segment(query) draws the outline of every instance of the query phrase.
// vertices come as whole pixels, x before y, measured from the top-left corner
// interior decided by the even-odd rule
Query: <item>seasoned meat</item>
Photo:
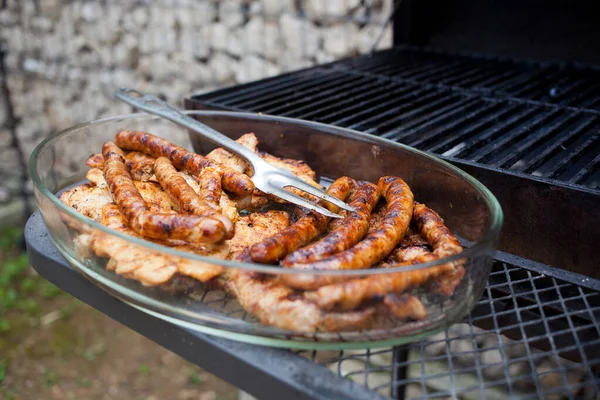
[[[269,164],[277,168],[286,169],[288,170],[301,179],[310,184],[321,189],[321,187],[316,181],[317,177],[315,171],[310,168],[304,161],[282,158],[277,157],[265,152],[259,152],[260,157]]]
[[[427,312],[424,306],[417,297],[406,294],[396,295],[398,294],[388,294],[384,299],[383,303],[397,319],[404,320],[422,320],[427,316]]]
[[[220,241],[225,235],[225,228],[221,222],[210,218],[193,215],[187,215],[168,213],[152,213],[134,183],[125,165],[122,152],[114,143],[108,142],[103,145],[104,169],[104,176],[115,201],[129,222],[133,230],[142,236],[158,239],[178,239],[192,242],[215,243]]]
[[[233,224],[231,220],[219,213],[200,196],[186,181],[177,171],[168,159],[164,157],[159,157],[154,164],[154,170],[157,178],[160,184],[166,192],[170,194],[178,203],[182,209],[192,214],[209,218],[214,219],[222,223],[225,229],[225,239],[233,237]],[[220,200],[220,194],[216,201]]]
[[[289,227],[274,235],[263,240],[259,243],[252,246],[250,252],[252,260],[256,262],[269,264],[274,263],[288,254],[305,245],[320,235],[326,229],[328,218],[321,214],[310,212],[305,215]],[[354,185],[354,181],[346,177],[342,177],[337,180],[328,188],[327,192],[331,195],[341,200],[345,199]],[[331,207],[335,207],[329,203],[325,206]]]
[[[154,286],[163,284],[170,280],[176,273],[192,277],[198,281],[205,282],[219,275],[222,271],[222,267],[215,264],[198,262],[166,254],[161,252],[153,251],[141,246],[137,246],[116,236],[97,231],[92,234],[91,249],[98,257],[109,257],[107,268],[123,276],[134,279],[147,286]],[[102,224],[110,228],[134,237],[140,237],[133,230],[128,227],[127,222],[117,205],[108,204],[102,208]],[[217,258],[225,258],[228,253],[227,244],[203,246],[180,242],[156,241],[158,243],[170,246],[180,250]]]
[[[209,153],[209,154],[205,157],[238,172],[243,173],[250,174],[249,165],[244,159],[222,148],[217,148]],[[254,133],[247,133],[238,138],[236,142],[256,153],[258,141]]]
[[[387,209],[377,228],[369,233],[366,237],[352,248],[326,258],[304,264],[295,264],[293,268],[311,270],[326,270],[359,269],[369,268],[387,256],[405,236],[412,217],[414,200],[413,195],[409,187],[400,177],[382,177],[378,182],[379,189],[387,201]],[[282,278],[285,283],[295,288],[309,290],[335,282],[346,278],[339,276],[319,276],[309,273],[305,275],[287,275]]]
[[[115,138],[115,143],[122,149],[139,151],[154,157],[167,157],[174,164],[177,169],[186,171],[196,177],[203,168],[210,167],[217,168],[222,174],[222,181],[224,189],[238,195],[246,196],[251,194],[254,189],[254,185],[249,177],[230,168],[221,165],[196,153],[192,153],[163,139],[157,137],[148,133],[131,131],[120,131]]]
[[[310,299],[326,310],[350,310],[359,306],[363,301],[393,293],[400,293],[415,286],[423,285],[444,273],[458,273],[456,263],[451,262],[429,268],[388,274],[373,275],[366,278],[357,279],[321,287],[317,291],[304,294]],[[422,204],[416,204],[414,208],[414,214],[413,218],[417,225],[420,233],[434,250],[432,254],[426,254],[404,264],[408,265],[432,261],[442,257],[449,256],[461,252],[462,248],[457,240],[443,223],[441,217],[436,213]]]
[[[155,158],[140,152],[133,151],[126,154],[125,159],[125,163],[131,175],[134,180],[145,181],[150,180],[154,173],[153,169]]]
[[[86,160],[86,165],[91,168],[103,169],[104,161],[101,153],[97,153],[92,155]]]
[[[302,248],[290,254],[283,260],[282,265],[285,267],[295,268],[295,264],[300,264],[322,259],[348,249],[356,244],[364,237],[368,230],[371,211],[377,203],[381,195],[377,186],[369,182],[359,182],[352,191],[348,199],[348,203],[356,212],[348,213],[342,225],[335,229],[318,241]]]
[[[97,186],[90,184],[84,184],[70,189],[62,193],[59,198],[62,202],[76,210],[82,214],[98,222],[101,222],[102,216],[101,210],[104,205],[112,203],[112,197],[107,187],[108,186]]]
[[[376,265],[376,267],[383,268],[390,268],[404,262],[410,261],[424,255],[431,253],[430,247],[426,240],[422,237],[420,233],[409,228],[409,231],[406,236],[390,254],[380,263]]]

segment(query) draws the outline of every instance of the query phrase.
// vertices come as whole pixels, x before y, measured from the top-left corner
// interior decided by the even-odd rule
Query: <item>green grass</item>
[[[192,371],[194,372],[191,372],[188,379],[189,383],[193,384],[194,385],[198,385],[198,386],[203,384],[205,379],[203,375],[196,373],[198,372]]]
[[[85,387],[89,387],[93,384],[92,383],[89,379],[83,378],[79,379],[78,379],[76,383],[78,387],[85,388]]]
[[[139,368],[139,373],[144,376],[145,376],[149,375],[150,371],[149,367],[145,364],[141,364]]]
[[[27,254],[21,252],[17,245],[18,240],[22,237],[23,232],[22,228],[14,227],[0,228],[0,334],[6,333],[15,327],[15,323],[11,323],[10,318],[23,317],[37,317],[40,313],[40,306],[35,298],[53,298],[63,293],[59,288],[35,274],[30,266]],[[20,312],[15,314],[14,310]]]
[[[0,333],[5,333],[9,331],[11,327],[11,325],[9,320],[5,318],[0,318]]]
[[[49,370],[49,369],[45,368],[43,374],[43,382],[45,387],[49,388],[53,386],[58,383],[59,379],[55,372]]]
[[[1,387],[6,377],[7,371],[7,362],[4,360],[0,360],[0,385]]]

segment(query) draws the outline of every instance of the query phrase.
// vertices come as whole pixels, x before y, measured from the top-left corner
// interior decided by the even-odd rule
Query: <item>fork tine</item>
[[[355,210],[342,201],[330,195],[324,191],[316,188],[298,178],[297,179],[293,179],[293,183],[289,183],[284,185],[284,187],[289,185],[313,195],[321,199],[329,202],[335,205],[340,208],[344,209],[348,211],[355,212]]]
[[[278,197],[279,197],[292,203],[306,208],[312,210],[329,217],[334,218],[343,218],[342,216],[332,212],[323,207],[317,205],[299,196],[282,189],[278,189],[270,192]]]

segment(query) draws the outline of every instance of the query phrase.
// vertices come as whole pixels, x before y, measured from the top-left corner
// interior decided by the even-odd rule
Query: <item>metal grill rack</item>
[[[458,159],[471,161],[494,168],[567,182],[596,190],[600,190],[600,119],[600,72],[591,68],[580,68],[555,65],[536,65],[468,56],[457,56],[410,48],[397,48],[334,63],[195,97],[197,101],[210,108],[252,111],[312,120],[347,127],[380,136],[437,154],[449,160]]]
[[[448,396],[489,398],[515,395],[521,398],[542,398],[552,394],[559,394],[571,399],[599,392],[599,383],[596,377],[600,356],[594,349],[600,342],[600,293],[557,279],[501,262],[495,263],[485,294],[462,324],[455,325],[435,336],[417,343],[392,349],[330,352],[302,351],[297,353],[327,367],[333,372],[387,396],[392,394],[397,397],[407,389],[405,398],[415,398]],[[254,321],[232,297],[219,290],[208,290],[199,294],[214,311]]]
[[[342,351],[337,353],[305,352],[298,353],[326,366],[331,370],[383,394],[405,399],[438,398],[547,398],[551,395],[567,399],[592,398],[599,393],[598,366],[600,355],[594,349],[600,342],[600,293],[498,261],[491,275],[485,294],[463,324],[458,324],[437,335],[417,343],[395,348],[357,351]]]

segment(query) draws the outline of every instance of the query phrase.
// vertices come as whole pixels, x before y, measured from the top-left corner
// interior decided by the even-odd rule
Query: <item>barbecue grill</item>
[[[30,219],[26,233],[33,266],[47,279],[123,323],[260,398],[416,398],[545,398],[586,399],[600,396],[600,355],[595,348],[600,344],[600,255],[595,247],[600,243],[600,116],[600,55],[597,51],[598,28],[593,16],[598,15],[594,2],[536,1],[422,1],[400,1],[393,16],[395,48],[196,96],[185,100],[188,109],[218,109],[259,112],[312,120],[351,128],[429,151],[467,171],[491,189],[505,209],[505,223],[496,260],[483,297],[464,322],[420,342],[393,348],[334,352],[291,352],[246,345],[193,333],[148,316],[110,297],[77,274],[55,250],[37,213]],[[224,306],[230,302],[226,296],[219,300]]]

